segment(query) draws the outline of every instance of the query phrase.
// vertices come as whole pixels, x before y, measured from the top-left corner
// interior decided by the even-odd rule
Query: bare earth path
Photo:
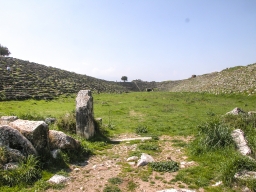
[[[134,142],[129,142],[125,135],[114,140],[121,139],[125,141],[118,144],[113,144],[111,148],[99,152],[99,154],[92,156],[81,163],[77,165],[71,165],[71,173],[69,174],[71,179],[61,191],[66,192],[76,191],[91,192],[102,192],[107,184],[109,184],[108,180],[111,178],[116,177],[122,178],[123,182],[117,186],[124,192],[128,191],[143,192],[153,192],[166,189],[174,188],[179,189],[180,187],[187,188],[186,184],[179,182],[171,182],[177,173],[159,173],[154,171],[144,180],[143,174],[147,174],[148,170],[147,166],[143,167],[137,167],[134,165],[129,165],[126,160],[129,156],[129,151],[135,151],[138,143],[143,142],[143,137],[142,141]],[[190,137],[176,137],[162,136],[159,141],[161,150],[161,153],[154,157],[155,161],[166,161],[171,159],[182,164],[183,168],[190,166],[195,166],[195,162],[186,162],[187,157],[185,156],[183,148],[174,146],[173,140],[181,140],[184,142],[189,142]],[[49,188],[48,192],[57,191]],[[131,187],[132,183],[136,187]],[[134,140],[134,136],[133,137],[129,140]]]

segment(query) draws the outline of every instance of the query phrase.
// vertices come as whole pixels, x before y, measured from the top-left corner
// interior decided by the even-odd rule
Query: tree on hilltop
[[[124,82],[128,80],[127,76],[123,76],[122,75],[121,80],[125,81]]]
[[[3,46],[0,44],[0,56],[9,56],[11,54],[8,48]]]

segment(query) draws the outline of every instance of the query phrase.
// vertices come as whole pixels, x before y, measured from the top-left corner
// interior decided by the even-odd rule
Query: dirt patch
[[[108,180],[111,178],[117,177],[122,179],[122,183],[117,186],[123,191],[132,191],[145,192],[149,192],[173,188],[177,189],[180,188],[187,188],[186,184],[179,182],[172,182],[178,172],[168,173],[159,173],[148,169],[148,166],[141,167],[137,167],[134,165],[129,165],[126,160],[129,156],[129,151],[136,151],[137,143],[133,144],[129,142],[123,142],[119,144],[113,144],[111,148],[100,152],[102,154],[93,156],[81,163],[76,165],[70,165],[72,170],[70,174],[71,179],[67,184],[65,188],[60,191],[68,192],[73,191],[96,192],[102,192],[107,184],[109,184]],[[195,166],[195,163],[191,163],[186,164],[186,156],[183,148],[176,145],[179,141],[185,143],[189,142],[192,138],[188,137],[176,137],[162,136],[159,141],[161,152],[157,156],[153,156],[156,161],[165,161],[172,160],[180,163],[185,162],[184,168],[188,166]],[[54,191],[52,188],[48,192]],[[122,135],[118,138],[124,138]]]

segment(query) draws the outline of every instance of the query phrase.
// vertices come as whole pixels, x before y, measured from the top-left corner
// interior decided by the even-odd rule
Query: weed
[[[137,184],[132,181],[129,181],[127,187],[129,191],[135,191],[135,190],[137,186]]]
[[[196,138],[192,144],[192,150],[193,154],[200,154],[206,152],[210,150],[214,150],[219,148],[223,148],[229,146],[233,144],[233,142],[231,134],[231,129],[227,126],[221,123],[222,122],[218,119],[211,119],[211,120],[198,126],[199,132]]]
[[[27,158],[19,163],[18,168],[9,170],[5,170],[0,172],[0,181],[1,185],[7,185],[11,186],[18,185],[25,185],[33,183],[36,180],[41,176],[41,171],[39,167],[39,162],[37,158],[33,156],[28,156]]]
[[[121,192],[121,191],[117,186],[113,185],[106,185],[104,189],[103,188],[103,192]]]
[[[179,170],[179,166],[177,162],[173,161],[163,161],[161,162],[153,162],[149,163],[149,165],[154,171],[163,172],[175,172]]]
[[[226,160],[222,165],[221,175],[222,180],[225,185],[230,185],[235,181],[234,174],[244,170],[252,171],[255,171],[256,169],[256,164],[255,160],[249,158],[245,156],[243,156],[239,154],[236,154]]]
[[[108,179],[108,182],[114,185],[119,184],[121,184],[123,182],[121,178],[117,177],[113,177],[113,178]]]
[[[141,134],[148,133],[148,128],[145,126],[138,126],[135,131],[137,134]]]
[[[159,150],[159,146],[156,144],[148,143],[146,144],[142,144],[138,145],[138,149],[143,150],[149,150],[158,151]]]

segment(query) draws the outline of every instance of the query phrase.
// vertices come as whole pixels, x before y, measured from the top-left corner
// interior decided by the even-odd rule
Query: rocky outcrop
[[[71,149],[75,150],[79,148],[80,147],[80,143],[71,137],[60,131],[50,130],[49,133],[49,142],[50,148],[51,150],[60,149]]]
[[[32,155],[36,155],[38,154],[36,150],[30,141],[25,137],[17,130],[9,126],[5,125],[0,127],[0,146],[8,148],[10,148],[10,150],[10,151],[15,152],[11,150],[11,149],[20,151],[19,155],[17,155],[16,151],[14,156],[10,158],[16,159],[15,158],[20,155],[20,153],[25,156]]]
[[[76,133],[81,136],[87,139],[91,138],[95,133],[94,117],[93,112],[93,98],[90,90],[80,90],[76,98]]]
[[[36,150],[40,156],[43,156],[50,153],[49,147],[48,136],[49,129],[47,124],[43,121],[35,121],[23,120],[19,119],[15,121],[14,121],[9,124],[10,126],[16,129],[31,142]]]

